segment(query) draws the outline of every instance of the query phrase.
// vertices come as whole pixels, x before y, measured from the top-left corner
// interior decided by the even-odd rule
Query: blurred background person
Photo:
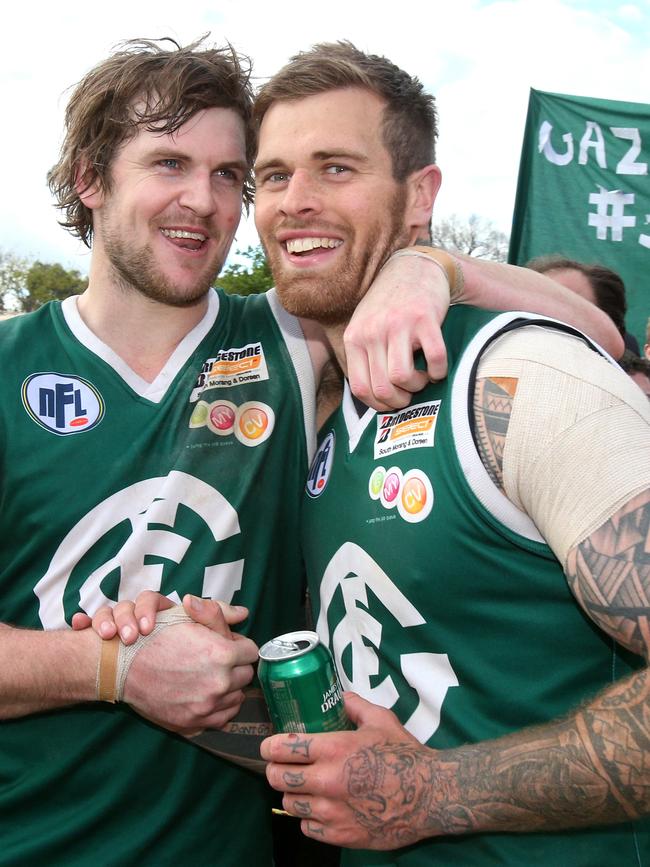
[[[529,261],[526,267],[548,276],[591,302],[609,315],[624,339],[626,349],[640,356],[640,348],[637,339],[625,329],[625,319],[627,306],[624,282],[618,273],[600,264],[587,264],[555,254],[535,258]],[[646,355],[650,349],[646,343]]]
[[[639,386],[650,400],[650,359],[647,357],[642,358],[627,350],[626,350],[619,363],[623,369]],[[646,353],[649,348],[646,343]]]

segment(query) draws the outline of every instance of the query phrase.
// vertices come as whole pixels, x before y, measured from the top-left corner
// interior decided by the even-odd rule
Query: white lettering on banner
[[[646,248],[650,249],[650,235],[646,234],[641,234],[639,237],[639,243]],[[646,225],[650,225],[650,214],[646,214],[645,217],[646,221]]]
[[[597,228],[597,239],[606,241],[608,237],[608,229],[611,233],[611,241],[622,242],[623,228],[635,226],[637,219],[633,216],[626,216],[624,212],[625,206],[634,204],[634,194],[625,194],[619,190],[608,191],[599,185],[599,192],[589,194],[589,203],[597,207],[596,212],[588,214],[588,225]]]
[[[635,161],[641,151],[641,138],[638,128],[633,128],[611,127],[612,133],[618,138],[631,141],[632,145],[619,162],[616,168],[616,174],[639,175],[648,175],[648,166],[647,162],[639,163]]]
[[[547,160],[556,165],[563,166],[568,164],[572,161],[574,153],[573,138],[571,133],[566,133],[561,137],[567,146],[566,152],[563,155],[555,151],[551,142],[551,132],[553,128],[549,121],[544,121],[540,126],[538,142],[539,152],[544,154]]]
[[[88,575],[79,592],[80,607],[87,612],[94,612],[99,607],[117,601],[109,599],[101,589],[102,581],[114,571],[120,571],[118,599],[133,599],[144,589],[160,590],[164,566],[160,563],[146,563],[150,556],[180,564],[192,541],[174,530],[177,512],[180,506],[184,506],[200,517],[217,543],[240,533],[237,512],[221,493],[206,483],[186,473],[172,471],[165,477],[147,479],[113,494],[85,515],[63,539],[53,557],[47,572],[35,586],[34,592],[39,600],[39,615],[44,629],[62,628],[66,626],[63,598],[74,568],[99,540],[115,527],[125,522],[130,524],[131,532],[121,548]],[[202,584],[196,588],[197,595],[208,596],[230,602],[234,594],[241,586],[244,560],[221,564],[204,564]],[[178,593],[173,591],[167,595],[175,602],[181,602]]]
[[[610,132],[618,139],[630,141],[631,145],[616,166],[615,173],[626,175],[648,175],[648,162],[636,162],[642,150],[642,141],[639,129],[631,127],[609,127]],[[562,166],[567,165],[573,161],[574,153],[574,141],[572,132],[564,133],[561,138],[566,145],[566,150],[563,154],[554,149],[551,139],[553,125],[545,119],[540,125],[538,136],[538,150],[551,164]],[[578,161],[579,166],[588,164],[589,150],[593,149],[595,158],[600,168],[607,169],[607,151],[606,142],[600,125],[593,121],[585,121],[585,130],[580,141]]]
[[[589,204],[596,205],[596,211],[588,213],[588,225],[596,229],[596,240],[622,242],[624,229],[637,226],[637,216],[625,213],[626,208],[636,204],[636,194],[619,189],[609,190],[598,184],[598,192],[589,194]],[[648,176],[648,162],[637,160],[642,152],[642,141],[639,129],[634,127],[608,127],[609,131],[617,139],[631,142],[630,146],[615,166],[615,175]],[[588,163],[591,150],[598,166],[607,171],[607,144],[601,126],[593,121],[585,121],[585,130],[579,143],[578,165],[585,167]],[[567,145],[564,154],[555,150],[551,138],[553,126],[547,119],[540,123],[538,135],[538,150],[548,162],[558,166],[565,166],[571,163],[574,157],[574,135],[569,132],[562,134],[562,141]],[[641,233],[638,238],[638,243],[645,248],[650,248],[650,235]],[[646,215],[646,224],[650,224],[650,216]]]
[[[355,691],[367,700],[392,709],[401,693],[390,674],[374,687],[370,680],[379,673],[379,658],[375,648],[381,649],[382,624],[370,614],[367,592],[369,588],[403,628],[424,625],[424,619],[375,561],[360,546],[347,541],[336,553],[326,568],[321,582],[320,595],[321,608],[317,626],[318,634],[325,645],[330,644],[343,687]],[[422,743],[426,742],[438,728],[441,708],[449,687],[458,686],[458,681],[446,654],[428,653],[407,653],[399,655],[399,663],[404,680],[418,695],[418,705],[404,725],[407,730]],[[330,641],[328,612],[335,594],[341,588],[345,614],[335,627]],[[343,657],[350,646],[351,650],[351,677],[347,675],[342,663]]]
[[[607,168],[605,152],[605,144],[600,126],[596,122],[587,121],[585,132],[580,142],[579,157],[579,165],[586,165],[588,160],[588,149],[594,150],[597,163],[603,170]]]

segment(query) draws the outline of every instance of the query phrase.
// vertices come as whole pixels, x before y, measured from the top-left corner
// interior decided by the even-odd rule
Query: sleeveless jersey
[[[564,715],[584,699],[640,665],[586,618],[571,594],[561,568],[527,516],[515,509],[489,480],[472,440],[470,421],[473,364],[488,341],[515,317],[462,308],[451,308],[443,329],[449,360],[450,377],[419,392],[407,409],[389,413],[366,412],[360,419],[347,392],[342,406],[322,429],[322,439],[311,468],[303,504],[302,531],[310,593],[319,636],[332,649],[344,687],[377,704],[391,708],[414,737],[433,748],[444,749],[493,738]],[[650,840],[641,823],[571,832],[440,837],[392,852],[344,851],[343,865],[419,867],[469,867],[491,865],[566,867],[650,866]],[[490,496],[503,501],[487,509]]]
[[[0,621],[32,628],[64,629],[76,610],[94,611],[102,602],[135,597],[142,588],[158,589],[177,601],[187,592],[247,606],[251,614],[240,630],[259,644],[300,624],[302,573],[296,530],[313,423],[314,384],[310,361],[297,321],[281,310],[273,293],[243,298],[211,292],[208,315],[182,342],[154,384],[146,385],[84,327],[71,298],[2,324],[0,332],[0,491],[3,556],[0,565]],[[90,703],[0,723],[0,864],[130,865],[175,865],[187,858],[195,866],[272,864],[269,789],[264,778],[224,762],[189,742],[147,723],[126,705]]]

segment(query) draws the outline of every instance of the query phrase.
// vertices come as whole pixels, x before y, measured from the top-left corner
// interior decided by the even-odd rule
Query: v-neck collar
[[[162,369],[153,381],[149,383],[132,370],[124,360],[90,330],[79,314],[77,303],[77,296],[70,296],[62,302],[61,308],[67,325],[78,341],[112,368],[119,377],[138,395],[154,403],[158,403],[163,399],[175,377],[214,325],[219,311],[219,297],[213,289],[208,292],[208,308],[203,318],[180,342]]]
[[[350,454],[354,451],[367,427],[376,416],[376,411],[369,406],[360,417],[347,381],[345,379],[342,403],[342,411],[348,437],[348,446]]]

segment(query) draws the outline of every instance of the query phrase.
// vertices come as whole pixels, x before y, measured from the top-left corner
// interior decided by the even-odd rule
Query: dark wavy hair
[[[141,127],[163,134],[172,134],[201,110],[216,107],[233,109],[243,119],[246,135],[246,155],[249,168],[244,185],[243,200],[246,207],[252,202],[252,182],[250,170],[256,147],[252,118],[251,64],[249,58],[236,52],[229,43],[223,47],[203,47],[206,36],[184,47],[171,38],[155,40],[138,39],[122,42],[111,56],[97,65],[75,86],[65,113],[65,135],[58,162],[47,174],[48,185],[64,215],[59,223],[90,247],[93,233],[92,213],[81,201],[77,188],[87,189],[98,181],[106,192],[111,190],[111,163],[119,147],[134,136]]]
[[[626,294],[624,282],[618,273],[600,264],[588,264],[554,254],[535,258],[527,263],[526,267],[544,274],[554,270],[575,270],[580,272],[588,281],[594,293],[596,305],[610,317],[621,335],[625,336],[625,318],[627,310]]]

